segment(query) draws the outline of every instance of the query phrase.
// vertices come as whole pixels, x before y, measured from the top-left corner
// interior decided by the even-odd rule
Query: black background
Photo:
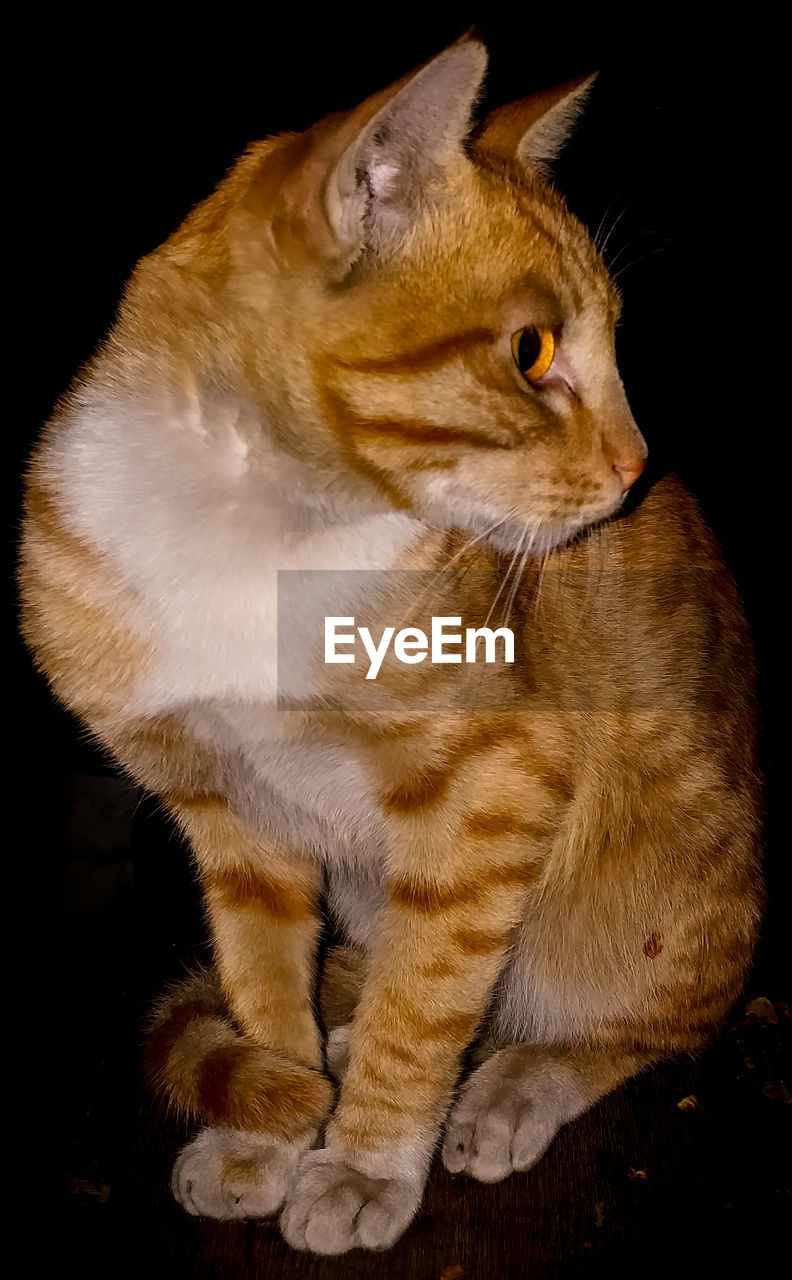
[[[22,225],[7,267],[23,267],[19,364],[7,372],[23,397],[5,432],[12,456],[7,475],[18,477],[41,422],[110,326],[124,282],[137,258],[153,249],[214,185],[250,141],[284,129],[302,129],[331,110],[348,107],[424,60],[476,21],[492,53],[484,108],[594,69],[601,71],[588,112],[557,168],[557,181],[572,208],[593,231],[614,224],[605,255],[619,275],[625,303],[619,338],[620,364],[631,405],[657,465],[672,464],[691,485],[724,547],[746,605],[757,645],[769,807],[767,838],[770,910],[751,990],[778,999],[784,995],[785,939],[789,924],[780,756],[786,738],[778,705],[785,646],[778,602],[787,588],[779,535],[784,517],[780,388],[765,351],[771,327],[761,295],[775,290],[774,249],[762,168],[763,112],[771,116],[764,54],[710,30],[696,36],[679,18],[649,13],[629,27],[600,9],[587,29],[570,9],[509,12],[487,19],[479,6],[458,6],[451,15],[390,9],[359,18],[251,15],[227,7],[166,30],[162,16],[76,17],[28,34],[13,48],[30,72],[13,131],[22,145],[14,177]],[[105,1044],[114,1037],[113,1007],[121,1001],[128,1021],[171,958],[201,939],[182,855],[145,804],[135,816],[130,850],[85,853],[83,836],[75,833],[75,795],[80,779],[110,776],[111,769],[52,698],[13,639],[15,663],[9,692],[20,711],[21,796],[30,794],[21,866],[22,890],[57,901],[65,869],[70,893],[64,933],[48,929],[35,938],[34,955],[63,980],[69,1049],[60,1072],[71,1094],[63,1103],[75,1147]],[[135,893],[94,894],[80,883],[95,872],[98,863],[130,859]],[[13,558],[19,490],[11,494],[9,549]]]

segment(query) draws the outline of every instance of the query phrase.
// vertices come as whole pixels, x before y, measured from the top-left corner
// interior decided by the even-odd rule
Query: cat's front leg
[[[351,1030],[349,1063],[337,1109],[327,1130],[325,1150],[309,1152],[301,1162],[298,1182],[289,1196],[281,1221],[284,1236],[293,1247],[337,1255],[355,1247],[386,1249],[402,1234],[420,1205],[431,1157],[458,1071],[461,1054],[473,1036],[505,958],[511,931],[522,913],[527,886],[536,873],[535,855],[523,851],[522,856],[493,864],[483,879],[463,875],[438,882],[403,875],[392,880],[379,943]]]
[[[294,1178],[300,1157],[315,1141],[332,1099],[332,1089],[322,1070],[322,1047],[313,1009],[316,947],[320,922],[321,869],[314,863],[271,845],[239,820],[221,795],[203,793],[194,797],[184,794],[172,806],[190,837],[198,862],[213,939],[217,976],[197,975],[164,1000],[152,1029],[149,1054],[159,1085],[176,1107],[208,1125],[182,1152],[173,1170],[172,1190],[189,1213],[222,1218],[264,1216],[279,1209]]]
[[[512,935],[541,876],[566,798],[518,719],[483,716],[476,720],[453,721],[428,735],[400,737],[383,749],[381,805],[389,834],[384,899],[349,1040],[349,1060],[336,1110],[326,1131],[325,1150],[306,1153],[281,1218],[282,1232],[292,1246],[332,1255],[357,1247],[386,1249],[402,1234],[420,1205],[432,1154],[449,1104],[463,1052],[473,1038],[505,961]]]

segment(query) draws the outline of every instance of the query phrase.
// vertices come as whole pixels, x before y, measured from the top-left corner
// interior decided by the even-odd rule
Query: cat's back
[[[552,558],[543,572],[536,604],[527,611],[525,645],[531,672],[553,692],[560,709],[657,712],[713,712],[752,723],[754,666],[751,643],[739,595],[720,548],[691,493],[677,475],[667,473],[654,481],[626,512],[594,530]]]
[[[739,594],[722,549],[706,521],[695,498],[677,475],[669,472],[656,480],[632,510],[614,524],[618,563],[616,569],[629,594],[632,607],[627,613],[638,633],[656,632],[679,645],[676,656],[683,671],[688,663],[705,662],[716,677],[720,671],[718,657],[739,658],[744,682],[753,680],[752,647]]]

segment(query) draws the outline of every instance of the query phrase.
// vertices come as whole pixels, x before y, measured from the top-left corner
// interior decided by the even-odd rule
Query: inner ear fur
[[[476,37],[466,37],[349,112],[327,117],[302,135],[291,138],[280,158],[280,168],[293,164],[279,185],[272,215],[273,234],[278,248],[284,250],[298,242],[325,262],[334,277],[343,277],[369,239],[384,243],[405,234],[426,186],[454,153],[461,152],[470,127],[472,110],[486,70],[486,49]]]

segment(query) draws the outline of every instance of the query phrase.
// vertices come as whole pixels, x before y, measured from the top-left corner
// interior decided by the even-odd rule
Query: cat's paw
[[[338,1255],[354,1248],[387,1249],[400,1237],[416,1213],[422,1197],[423,1181],[392,1178],[375,1178],[362,1173],[328,1151],[312,1151],[303,1158],[297,1183],[290,1193],[281,1218],[281,1228],[285,1239],[293,1248],[328,1255]]]
[[[171,1182],[174,1197],[189,1214],[227,1220],[264,1217],[275,1213],[281,1206],[296,1175],[298,1163],[307,1143],[290,1143],[261,1134],[215,1127],[205,1129],[183,1149],[174,1166]]]
[[[343,1080],[349,1063],[350,1043],[352,1024],[348,1023],[333,1029],[328,1036],[326,1046],[326,1053],[327,1069],[332,1078],[339,1083]]]
[[[452,1173],[464,1172],[483,1182],[497,1182],[516,1171],[525,1171],[532,1167],[546,1150],[565,1117],[560,1109],[554,1089],[547,1087],[540,1070],[520,1070],[512,1050],[503,1050],[495,1054],[476,1070],[466,1083],[448,1121],[442,1151],[443,1164]]]

